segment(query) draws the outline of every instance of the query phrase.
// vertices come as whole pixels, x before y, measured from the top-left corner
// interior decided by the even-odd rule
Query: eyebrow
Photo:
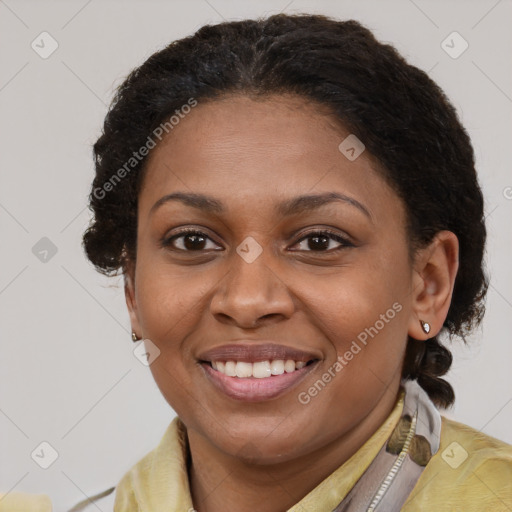
[[[367,208],[354,198],[335,192],[327,192],[327,193],[303,195],[283,201],[277,205],[276,209],[278,214],[282,216],[289,216],[303,213],[314,210],[334,202],[342,202],[350,205],[358,209],[363,213],[371,220],[372,216]],[[151,208],[149,214],[151,214],[158,208],[164,204],[173,201],[179,201],[188,206],[210,213],[225,213],[226,209],[220,200],[203,194],[193,193],[176,192],[164,196],[157,201]]]

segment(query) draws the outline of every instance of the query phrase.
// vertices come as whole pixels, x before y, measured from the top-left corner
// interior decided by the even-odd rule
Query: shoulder
[[[441,444],[456,441],[458,438],[467,443],[470,448],[476,453],[487,450],[489,449],[498,450],[499,457],[503,457],[510,462],[511,461],[512,445],[484,433],[474,428],[442,416]]]
[[[512,446],[464,424],[442,417],[440,448],[426,467],[402,510],[407,511],[435,510],[439,512],[460,510],[465,512],[488,511],[496,512],[512,510]]]
[[[186,510],[191,507],[187,473],[187,447],[186,430],[179,417],[174,417],[157,446],[143,457],[125,473],[117,486],[114,507],[115,512],[130,512],[139,508],[141,504],[149,510],[174,510],[181,509]]]
[[[118,512],[131,512],[138,509],[138,503],[153,503],[157,494],[162,491],[163,486],[162,481],[168,480],[167,476],[174,478],[175,482],[171,485],[166,485],[172,492],[173,486],[178,488],[177,494],[186,496],[188,486],[185,455],[186,449],[186,430],[179,418],[175,417],[168,426],[158,445],[143,457],[123,475],[117,486],[109,488],[85,499],[74,505],[70,512],[81,511],[98,510],[98,504],[106,510],[114,510]],[[0,512],[52,512],[52,500],[47,494],[35,494],[16,492],[0,493]]]
[[[114,510],[122,512],[134,510],[138,510],[138,503],[143,499],[140,493],[145,494],[148,486],[148,477],[153,466],[154,468],[155,453],[155,449],[148,453],[134,464],[122,477],[116,487]]]
[[[8,493],[0,493],[0,512],[53,512],[52,502],[50,497],[45,494],[37,494],[17,492],[10,492]],[[106,490],[82,500],[71,508],[68,512],[87,512],[99,509],[98,502],[101,500],[100,506],[105,510],[112,510],[114,502],[114,497],[113,492],[116,487],[112,487]]]
[[[11,512],[15,511],[20,512],[52,512],[52,505],[50,497],[44,494],[32,494],[16,492],[3,493],[5,494],[0,493],[0,512]]]

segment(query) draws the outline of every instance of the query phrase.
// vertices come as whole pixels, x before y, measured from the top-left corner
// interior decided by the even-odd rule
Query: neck
[[[189,472],[189,478],[192,497],[197,512],[223,512],[227,510],[237,510],[237,512],[253,512],[256,503],[258,509],[273,512],[287,510],[298,502],[334,471],[347,461],[378,429],[390,414],[396,402],[396,395],[391,394],[354,427],[319,449],[289,461],[272,464],[254,464],[221,451],[207,439],[195,430],[188,430],[188,435],[191,457]]]

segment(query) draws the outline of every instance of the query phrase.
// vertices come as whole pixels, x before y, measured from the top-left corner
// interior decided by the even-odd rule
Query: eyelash
[[[339,234],[328,229],[322,229],[324,230],[311,231],[303,234],[303,235],[294,245],[314,236],[321,236],[326,235],[342,245],[336,248],[323,251],[316,251],[310,250],[304,252],[325,253],[330,253],[345,249],[349,247],[354,247],[354,244],[347,239]],[[194,251],[172,248],[172,242],[187,235],[198,235],[208,239],[212,240],[206,233],[194,229],[186,228],[176,233],[171,237],[162,240],[161,245],[163,248],[167,248],[171,247],[172,250],[183,252],[200,252],[203,250]]]

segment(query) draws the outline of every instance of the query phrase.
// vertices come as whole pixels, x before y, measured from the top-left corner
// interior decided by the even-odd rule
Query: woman
[[[86,254],[100,272],[110,275],[122,271],[134,342],[144,339],[142,351],[162,394],[177,414],[157,447],[126,473],[116,488],[114,512],[140,511],[392,511],[512,510],[512,447],[440,415],[437,409],[454,403],[453,389],[442,377],[451,366],[451,354],[440,342],[444,335],[465,335],[482,319],[487,283],[482,261],[486,234],[481,190],[478,184],[470,140],[447,98],[425,73],[407,63],[392,47],[378,42],[369,31],[354,21],[339,22],[322,16],[280,15],[257,21],[249,20],[208,26],[154,54],[124,81],[105,120],[104,132],[95,145],[96,175],[89,199],[95,219],[83,237]]]

